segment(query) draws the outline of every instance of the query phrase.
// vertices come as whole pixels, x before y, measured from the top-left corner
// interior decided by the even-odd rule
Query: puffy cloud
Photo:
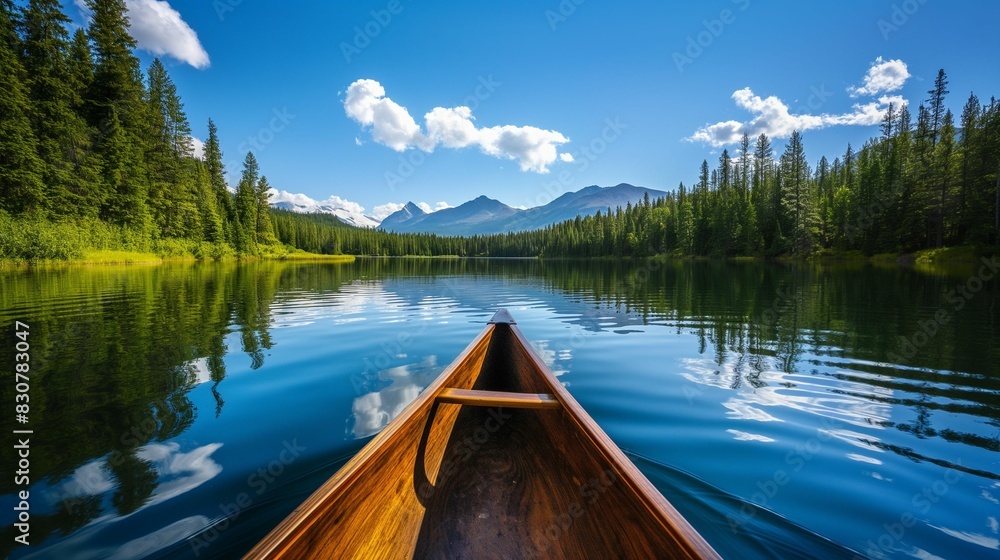
[[[406,109],[385,96],[385,89],[376,80],[360,79],[351,84],[347,90],[344,106],[347,115],[365,127],[371,127],[373,140],[398,151],[415,148],[431,153],[437,145],[455,149],[477,146],[484,153],[503,159],[517,160],[521,170],[547,174],[549,165],[557,161],[572,161],[572,156],[558,153],[558,146],[569,142],[568,138],[558,132],[530,126],[511,126],[477,127],[470,108],[463,106],[450,108],[436,107],[424,115],[426,134]]]
[[[205,152],[205,145],[203,141],[199,139],[194,137],[190,137],[191,144],[192,150],[192,154],[195,158],[204,160]]]
[[[385,90],[377,81],[364,79],[355,82],[349,86],[344,104],[346,113],[353,119],[365,126],[372,126],[372,139],[397,151],[403,151],[413,145],[431,152],[433,144],[424,136],[419,127],[406,109],[385,96]]]
[[[182,18],[179,12],[172,8],[167,1],[157,0],[126,0],[130,22],[130,31],[140,48],[159,56],[167,55],[199,69],[207,68],[210,64],[209,56],[200,42],[196,33]]]
[[[390,215],[402,209],[406,205],[403,203],[390,203],[375,206],[371,215],[374,218],[381,222],[383,220]]]
[[[753,137],[763,133],[773,138],[788,138],[794,130],[801,132],[833,126],[868,126],[878,124],[882,119],[890,103],[898,110],[908,103],[902,96],[881,96],[877,100],[853,105],[851,111],[840,114],[793,114],[786,103],[774,96],[762,98],[747,87],[733,93],[732,98],[738,106],[754,116],[746,122],[731,120],[706,125],[684,140],[692,142],[702,142],[717,147],[738,143],[745,132]],[[897,60],[883,62],[879,57],[869,70],[862,88],[848,88],[854,94],[874,95],[879,92],[897,90],[909,75],[905,64]]]
[[[473,122],[470,108],[464,106],[455,108],[447,108],[437,107],[425,115],[425,120],[430,138],[435,142],[449,148],[463,148],[475,144],[479,137],[479,131]]]
[[[139,48],[158,56],[168,56],[199,69],[207,68],[210,64],[209,56],[201,44],[196,32],[184,21],[179,12],[172,8],[167,0],[125,0],[130,24],[129,30]],[[92,13],[85,0],[73,0],[73,4],[78,8],[82,16],[90,20]]]
[[[852,97],[865,96],[872,96],[882,93],[895,91],[901,88],[910,76],[907,66],[902,60],[894,59],[885,62],[881,56],[874,61],[863,79],[863,84],[859,87],[849,87],[848,91]]]
[[[872,102],[864,104],[855,104],[851,113],[826,117],[830,125],[856,125],[867,126],[879,124],[883,119],[890,103],[891,103],[896,111],[909,103],[906,99],[898,95],[896,96],[883,96],[879,98],[877,102]]]
[[[428,203],[424,202],[420,202],[418,203],[414,203],[425,212],[427,213],[431,213],[434,211]]]
[[[340,209],[359,214],[364,213],[364,207],[356,202],[350,201],[334,195],[325,200],[318,201],[302,193],[293,193],[283,190],[279,190],[272,188],[269,192],[269,203],[274,204],[285,202],[298,206],[311,209],[323,206],[328,206],[334,209]]]
[[[568,138],[555,131],[545,130],[530,126],[519,127],[508,125],[495,127],[480,129],[479,146],[483,152],[502,158],[517,160],[522,171],[534,171],[540,173],[548,173],[547,167],[558,158],[557,146],[569,142]]]

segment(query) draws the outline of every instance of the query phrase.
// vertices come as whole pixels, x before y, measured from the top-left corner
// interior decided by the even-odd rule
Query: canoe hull
[[[247,558],[639,558],[718,558],[714,551],[646,479],[582,409],[537,356],[515,324],[505,321],[489,325],[418,399],[249,553]],[[551,395],[562,407],[524,408],[463,405],[437,399],[451,388]]]

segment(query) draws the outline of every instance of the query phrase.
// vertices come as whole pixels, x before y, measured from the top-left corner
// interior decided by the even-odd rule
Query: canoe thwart
[[[437,402],[486,407],[492,406],[511,408],[543,409],[557,409],[562,407],[561,403],[552,394],[542,393],[526,393],[446,388],[437,396]]]
[[[501,308],[497,310],[488,323],[489,324],[516,324],[516,322],[512,316],[506,308]]]

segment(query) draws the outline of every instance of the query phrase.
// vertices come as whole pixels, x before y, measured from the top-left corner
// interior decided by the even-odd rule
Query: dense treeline
[[[1000,231],[1000,102],[982,103],[972,94],[957,117],[945,104],[948,82],[942,69],[914,121],[908,108],[889,106],[878,137],[830,162],[825,156],[811,167],[800,134],[794,132],[778,158],[768,136],[744,137],[735,157],[724,149],[715,168],[703,160],[698,182],[690,188],[682,185],[667,197],[576,219],[533,232],[455,238],[348,228],[331,216],[303,216],[269,209],[267,183],[252,152],[247,154],[235,193],[227,186],[216,125],[209,119],[203,157],[195,157],[191,127],[175,85],[158,59],[142,73],[123,0],[85,0],[93,15],[87,28],[70,33],[59,0],[31,0],[19,8],[10,0],[0,0],[0,256],[28,259],[75,257],[85,249],[122,249],[212,258],[287,252],[289,246],[313,252],[372,255],[547,256],[648,256],[658,254],[716,256],[810,254],[822,249],[858,250],[866,254],[904,252],[943,246],[997,244]]]
[[[942,69],[925,104],[919,106],[915,126],[908,108],[889,105],[879,135],[856,152],[849,144],[844,154],[830,162],[824,155],[814,167],[809,164],[801,135],[795,131],[777,160],[770,138],[763,134],[754,139],[744,135],[736,158],[724,149],[715,168],[702,161],[698,183],[689,189],[683,184],[667,197],[614,209],[531,232],[456,238],[327,227],[334,218],[301,218],[283,214],[275,218],[280,241],[316,252],[386,255],[532,256],[650,256],[660,254],[708,256],[750,256],[805,255],[824,249],[861,251],[865,254],[909,252],[945,246],[997,244],[1000,227],[1000,105],[995,98],[985,105],[971,94],[958,119],[944,104],[948,81]]]
[[[444,255],[510,257],[536,256],[541,254],[546,236],[542,231],[460,237],[448,237],[425,233],[394,233],[376,229],[364,229],[347,226],[330,214],[297,214],[287,211],[272,209],[271,214],[278,240],[283,243],[314,253],[389,256],[440,256]]]
[[[896,253],[947,246],[997,244],[1000,231],[1000,103],[995,98],[985,105],[971,94],[957,121],[952,111],[944,106],[948,80],[941,70],[926,103],[918,107],[916,126],[907,108],[888,107],[878,138],[871,139],[856,153],[849,144],[844,155],[832,161],[823,156],[813,169],[808,163],[800,133],[793,133],[777,161],[769,138],[762,134],[754,141],[744,134],[737,159],[724,150],[715,169],[703,161],[698,182],[691,190],[682,185],[666,198],[552,226],[544,233],[543,255],[590,255],[645,256],[659,253],[720,256],[806,254],[822,249],[859,250],[865,254]]]
[[[31,0],[21,8],[9,0],[0,0],[0,248],[5,256],[62,258],[80,248],[73,238],[38,244],[38,237],[54,228],[66,237],[84,236],[83,247],[190,253],[200,256],[221,256],[234,253],[256,254],[275,242],[267,214],[267,178],[261,177],[253,154],[248,154],[235,196],[227,188],[216,126],[209,120],[203,159],[194,156],[192,132],[176,87],[163,64],[154,59],[144,74],[133,51],[137,44],[129,34],[126,5],[123,0],[86,0],[92,16],[87,28],[68,33],[68,19],[57,0]]]

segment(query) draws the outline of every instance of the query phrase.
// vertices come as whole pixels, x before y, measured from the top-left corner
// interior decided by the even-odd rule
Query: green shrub
[[[79,228],[73,222],[49,222],[35,216],[11,217],[5,213],[0,213],[0,258],[31,262],[37,262],[45,260],[67,260],[81,258],[85,245],[81,237]]]

